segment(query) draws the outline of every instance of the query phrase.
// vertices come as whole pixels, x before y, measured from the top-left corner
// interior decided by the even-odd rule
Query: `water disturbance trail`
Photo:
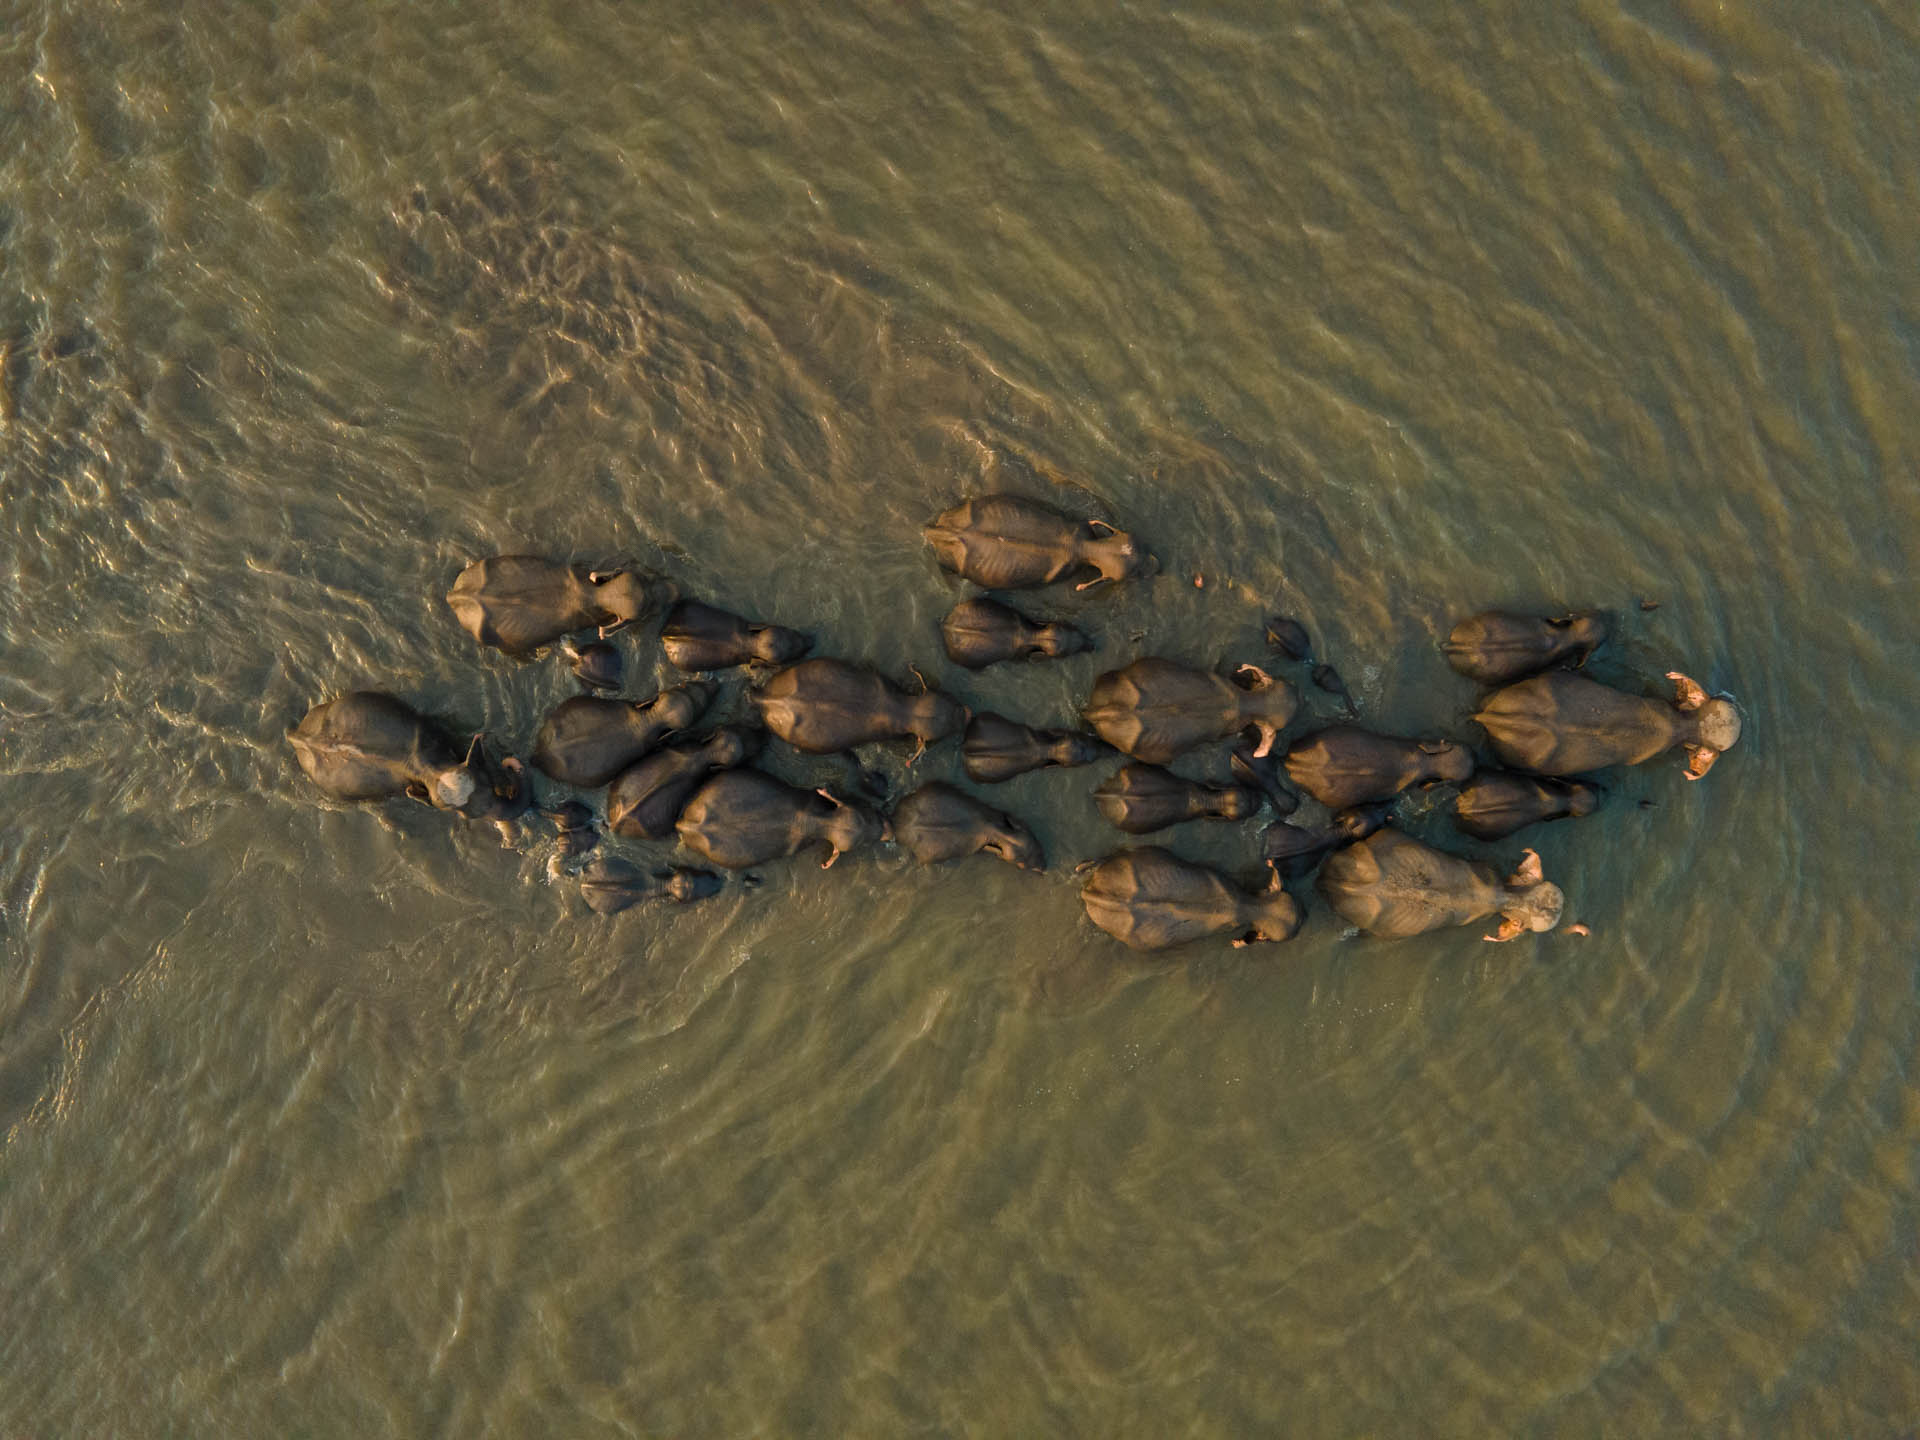
[[[0,30],[0,687],[0,1430],[10,1434],[1894,1434],[1920,1427],[1920,1145],[1915,551],[1920,532],[1920,12],[1894,4],[1642,3],[1140,7],[538,5],[8,3]],[[877,849],[692,906],[595,917],[527,851],[421,808],[325,805],[294,766],[284,733],[316,700],[366,684],[523,745],[570,678],[474,647],[441,598],[472,557],[522,551],[669,570],[694,594],[1035,725],[1067,725],[1097,674],[1143,654],[1265,661],[1264,617],[1298,615],[1381,731],[1481,740],[1437,641],[1474,610],[1607,607],[1621,624],[1594,673],[1631,687],[1676,667],[1740,699],[1746,736],[1697,786],[1668,761],[1610,774],[1599,815],[1460,852],[1511,859],[1530,842],[1593,934],[1486,946],[1468,929],[1392,945],[1350,940],[1314,896],[1297,940],[1141,962],[1086,925],[1070,868],[1116,843],[1088,796],[1113,765],[1024,775],[987,795],[1034,826],[1055,865],[1041,878],[981,859],[934,871]],[[972,674],[942,658],[937,623],[963,591],[931,563],[919,526],[963,496],[1005,487],[1126,525],[1163,558],[1161,580],[1037,606],[1098,636],[1095,653]],[[1180,854],[1250,873],[1258,829],[1216,824],[1173,832]],[[669,674],[635,646],[629,694]],[[914,774],[961,779],[951,743]]]

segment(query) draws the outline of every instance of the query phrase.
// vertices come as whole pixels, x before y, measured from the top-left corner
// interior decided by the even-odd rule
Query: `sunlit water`
[[[0,24],[0,646],[0,1429],[10,1435],[1893,1434],[1920,1424],[1917,1030],[1915,535],[1920,534],[1920,11],[1896,3],[1032,7],[83,5],[10,3]],[[1489,847],[1449,838],[1442,791],[1406,803],[1408,827],[1505,864],[1534,842],[1591,938],[1352,940],[1316,897],[1292,944],[1139,961],[1085,923],[1071,867],[1114,846],[1087,793],[1109,768],[1031,775],[989,792],[1047,842],[1045,878],[982,860],[926,871],[884,848],[819,873],[804,856],[700,906],[598,918],[525,847],[414,806],[331,806],[298,774],[283,733],[317,699],[371,685],[523,748],[567,675],[477,649],[440,598],[467,559],[508,550],[657,568],[703,596],[1032,723],[1067,724],[1096,674],[1139,654],[1263,661],[1262,617],[1298,615],[1379,729],[1480,739],[1435,640],[1473,609],[1603,606],[1620,624],[1595,673],[1638,688],[1677,667],[1740,699],[1747,737],[1697,786],[1669,759],[1610,776],[1601,814]],[[1096,655],[973,676],[943,662],[934,625],[964,589],[935,569],[918,526],[957,497],[1004,487],[1125,524],[1166,562],[1152,585],[1038,596],[1028,608],[1096,631]],[[1165,843],[1251,877],[1260,839],[1255,826],[1186,826]],[[667,674],[644,633],[625,642],[639,695]],[[951,743],[911,775],[957,777]],[[841,773],[776,753],[795,779]]]

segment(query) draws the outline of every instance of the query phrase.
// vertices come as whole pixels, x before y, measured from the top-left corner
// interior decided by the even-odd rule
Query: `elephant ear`
[[[1246,726],[1242,732],[1253,731],[1256,738],[1250,743],[1245,740],[1235,746],[1229,760],[1230,770],[1236,780],[1265,796],[1278,816],[1284,817],[1295,812],[1299,805],[1298,797],[1279,782],[1277,763],[1270,750],[1263,766],[1256,766],[1251,755],[1252,745],[1259,743],[1258,726]]]
[[[1230,679],[1243,690],[1256,693],[1271,688],[1275,682],[1272,676],[1259,667],[1248,663],[1244,663],[1236,667],[1231,673]]]
[[[1691,713],[1702,708],[1707,702],[1707,694],[1698,682],[1678,671],[1667,673],[1666,678],[1674,682],[1676,693],[1674,705],[1683,712]]]

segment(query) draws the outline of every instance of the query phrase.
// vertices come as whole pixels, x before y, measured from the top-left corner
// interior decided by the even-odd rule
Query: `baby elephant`
[[[1288,816],[1298,809],[1299,797],[1281,782],[1283,758],[1270,752],[1264,756],[1254,756],[1252,744],[1243,736],[1229,754],[1229,767],[1235,780],[1260,792],[1270,804],[1277,816]]]
[[[1568,671],[1553,671],[1495,691],[1473,718],[1485,729],[1500,760],[1516,768],[1549,775],[1579,774],[1618,764],[1636,765],[1679,745],[1689,754],[1688,779],[1698,779],[1706,774],[1720,754],[1733,747],[1742,732],[1739,713],[1728,698],[1708,698],[1699,684],[1675,671],[1668,673],[1678,692],[1674,703],[1624,693]]]
[[[1528,849],[1520,866],[1503,886],[1492,867],[1440,852],[1390,828],[1334,853],[1323,866],[1317,885],[1334,910],[1350,923],[1371,934],[1386,938],[1402,938],[1444,927],[1466,925],[1498,913],[1503,917],[1497,932],[1484,938],[1505,942],[1529,931],[1549,931],[1557,925],[1565,901],[1561,890],[1544,880],[1537,853]]]
[[[759,753],[762,745],[761,731],[722,726],[704,739],[680,741],[653,752],[623,771],[612,784],[607,799],[608,827],[613,833],[630,838],[664,838],[672,834],[681,811],[695,790],[710,774],[742,765]]]
[[[593,572],[582,566],[553,562],[533,556],[501,556],[474,562],[461,572],[446,598],[462,626],[479,642],[518,654],[533,651],[575,631],[598,627],[602,637],[651,613],[655,600],[645,579],[627,572]]]
[[[1093,790],[1094,802],[1108,822],[1127,833],[1145,833],[1190,820],[1206,818],[1237,820],[1248,819],[1258,812],[1263,798],[1259,791],[1244,785],[1215,786],[1185,779],[1159,767],[1140,763],[1128,763]]]
[[[819,755],[849,750],[867,742],[912,736],[917,742],[915,759],[924,746],[954,733],[967,723],[967,710],[935,689],[916,696],[905,693],[871,670],[833,658],[809,659],[777,673],[754,698],[767,729],[798,750]]]
[[[1255,726],[1261,737],[1253,756],[1265,756],[1299,704],[1293,688],[1251,665],[1239,665],[1232,680],[1164,658],[1148,657],[1098,677],[1082,715],[1104,740],[1133,758],[1163,765],[1187,749],[1229,736],[1247,725]]]
[[[984,783],[999,783],[1028,772],[1053,766],[1072,767],[1089,764],[1109,753],[1108,747],[1094,737],[1077,731],[1054,729],[1033,729],[990,712],[981,712],[970,719],[962,741],[962,762],[970,779]]]
[[[1128,536],[1102,521],[1077,521],[1037,501],[1005,493],[971,499],[937,516],[924,531],[942,567],[990,590],[1010,590],[1045,586],[1087,566],[1100,572],[1075,588],[1083,590],[1100,583],[1150,575],[1158,568],[1155,560]]]
[[[945,651],[955,663],[975,671],[1005,660],[1064,657],[1092,650],[1093,642],[1083,631],[1063,622],[1033,622],[1014,609],[987,598],[977,597],[958,604],[942,621],[941,632]]]
[[[803,657],[812,646],[811,636],[779,626],[753,622],[695,600],[684,599],[675,604],[666,617],[660,638],[669,661],[681,670],[709,671],[751,663],[784,665]]]
[[[1266,890],[1249,894],[1211,869],[1183,861],[1160,847],[1149,846],[1114,854],[1091,868],[1080,895],[1091,922],[1132,948],[1155,951],[1235,931],[1234,948],[1260,942],[1281,942],[1291,938],[1302,924],[1303,911],[1298,901],[1281,889],[1277,872]]]
[[[900,801],[891,818],[895,837],[920,864],[933,864],[987,852],[1025,871],[1045,872],[1045,858],[1039,842],[1023,824],[948,785],[936,782],[913,792]]]
[[[589,907],[601,914],[615,914],[645,900],[658,898],[685,904],[720,893],[724,882],[720,876],[708,871],[677,867],[660,867],[647,872],[610,856],[597,856],[580,874],[581,892]]]
[[[1459,623],[1441,647],[1455,671],[1487,685],[1498,685],[1544,669],[1571,657],[1578,666],[1607,638],[1608,630],[1605,618],[1594,614],[1573,614],[1551,620],[1490,610]]]
[[[1482,840],[1500,839],[1532,824],[1555,819],[1590,815],[1597,807],[1600,793],[1594,786],[1578,782],[1503,773],[1482,772],[1466,783],[1455,798],[1454,821],[1457,828]]]
[[[673,733],[690,727],[704,712],[717,690],[713,684],[698,681],[664,691],[646,703],[581,695],[562,702],[549,713],[538,732],[532,758],[535,765],[552,778],[588,790],[605,784]]]
[[[618,648],[605,642],[596,641],[581,645],[569,637],[562,639],[561,647],[571,671],[579,682],[590,690],[618,690],[623,682],[624,664]]]
[[[722,868],[737,869],[787,856],[813,841],[825,841],[831,852],[821,868],[829,868],[841,854],[890,836],[889,826],[874,812],[839,800],[825,791],[801,791],[755,769],[726,770],[703,783],[683,810],[676,825],[684,846]]]
[[[1414,741],[1382,736],[1353,726],[1337,725],[1295,742],[1286,753],[1286,770],[1295,784],[1331,809],[1341,809],[1368,801],[1390,798],[1416,782],[1463,781],[1474,771],[1473,756],[1465,747],[1446,741]]]
[[[531,800],[530,789],[514,760],[496,770],[487,757],[482,737],[476,735],[463,757],[443,731],[396,698],[380,692],[352,692],[312,708],[288,736],[303,771],[325,793],[340,800],[372,800],[402,794],[473,819],[510,820],[524,813]]]
[[[1329,851],[1371,835],[1387,822],[1392,810],[1391,801],[1380,801],[1341,810],[1332,815],[1323,826],[1305,827],[1283,822],[1269,826],[1263,836],[1263,854],[1283,877],[1294,878],[1310,872]]]

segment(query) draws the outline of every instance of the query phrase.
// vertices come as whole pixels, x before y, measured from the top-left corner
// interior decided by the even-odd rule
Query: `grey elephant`
[[[1637,765],[1679,745],[1689,755],[1687,778],[1698,779],[1741,737],[1741,718],[1731,699],[1709,698],[1699,684],[1678,672],[1668,672],[1678,695],[1673,703],[1623,692],[1571,672],[1554,671],[1506,687],[1489,695],[1474,718],[1487,732],[1494,752],[1506,765],[1550,776],[1580,774],[1618,764]]]
[[[668,612],[660,636],[668,660],[678,668],[691,671],[710,671],[752,663],[781,666],[799,659],[812,647],[811,636],[776,625],[754,622],[696,600],[682,599]]]
[[[1157,766],[1137,762],[1123,766],[1092,791],[1095,804],[1109,823],[1127,833],[1146,833],[1190,820],[1209,818],[1231,820],[1249,819],[1260,810],[1264,797],[1256,788],[1240,784],[1217,786],[1183,778]]]
[[[713,872],[683,867],[660,867],[645,871],[617,858],[602,855],[589,862],[578,878],[582,894],[590,908],[601,914],[614,914],[648,899],[662,899],[685,904],[719,894],[725,882]]]
[[[723,771],[704,782],[685,806],[676,825],[681,842],[689,849],[723,868],[736,869],[791,855],[808,844],[824,841],[831,852],[821,868],[829,868],[844,853],[888,837],[890,830],[881,817],[868,809],[840,800],[824,791],[800,790],[752,768]]]
[[[1290,686],[1252,665],[1239,665],[1231,680],[1167,658],[1149,657],[1098,677],[1081,715],[1105,741],[1135,759],[1163,765],[1182,752],[1252,725],[1261,738],[1252,754],[1264,757],[1298,707],[1298,697]]]
[[[1378,801],[1340,810],[1319,826],[1301,826],[1284,821],[1270,826],[1263,834],[1262,853],[1284,877],[1293,878],[1307,874],[1331,851],[1371,835],[1386,823],[1392,812],[1391,801]]]
[[[1440,928],[1467,925],[1499,913],[1502,923],[1487,940],[1509,941],[1530,931],[1545,932],[1558,925],[1565,899],[1560,889],[1544,880],[1537,852],[1528,849],[1519,867],[1503,884],[1492,866],[1443,853],[1397,830],[1385,829],[1332,854],[1321,869],[1317,886],[1337,914],[1360,929],[1382,938],[1403,938]]]
[[[921,864],[939,863],[986,852],[1023,870],[1044,872],[1046,865],[1041,845],[1024,824],[945,783],[933,782],[911,793],[897,804],[891,818],[895,839]]]
[[[1092,650],[1093,642],[1086,633],[1065,622],[1035,622],[1014,609],[984,596],[960,602],[941,622],[942,645],[951,661],[975,671],[1004,661],[1065,657]]]
[[[1454,823],[1462,831],[1483,840],[1500,839],[1530,825],[1555,819],[1585,817],[1598,808],[1599,792],[1595,786],[1581,782],[1499,772],[1481,772],[1468,781],[1455,796]]]
[[[1499,685],[1571,659],[1578,666],[1607,638],[1608,628],[1603,616],[1582,612],[1556,618],[1543,618],[1490,610],[1458,623],[1441,647],[1454,670],[1486,685]]]
[[[1455,743],[1441,740],[1408,740],[1379,735],[1351,725],[1337,725],[1295,741],[1288,749],[1285,765],[1292,782],[1333,810],[1391,797],[1415,783],[1465,780],[1475,768],[1471,751]]]
[[[1102,521],[1078,521],[1037,501],[1006,493],[971,498],[936,517],[923,531],[943,568],[994,591],[1033,588],[1053,583],[1077,571],[1092,567],[1098,574],[1075,588],[1149,575],[1158,568],[1152,556],[1127,535]]]
[[[1091,867],[1080,894],[1091,922],[1136,950],[1160,950],[1224,934],[1235,934],[1234,946],[1289,940],[1298,930],[1305,914],[1298,901],[1281,889],[1277,871],[1266,889],[1250,893],[1209,868],[1180,859],[1160,847],[1148,846],[1117,853]]]
[[[671,735],[695,724],[716,694],[716,686],[698,680],[664,691],[646,702],[588,696],[573,697],[556,706],[542,722],[531,757],[535,765],[552,778],[585,789],[604,785]]]
[[[624,571],[597,572],[581,566],[530,556],[499,556],[474,562],[460,573],[446,598],[460,624],[480,643],[515,653],[531,652],[579,630],[598,629],[603,637],[652,613],[659,597],[652,582],[639,575]]]
[[[1103,742],[1082,732],[1062,729],[1035,729],[990,712],[981,712],[970,718],[962,740],[962,761],[968,777],[976,782],[999,783],[1028,772],[1049,767],[1074,767],[1086,765],[1112,752]]]
[[[957,732],[968,722],[967,709],[935,689],[911,696],[868,668],[837,659],[816,657],[779,671],[754,698],[766,728],[796,749],[817,755],[846,751],[868,742],[907,737],[917,740],[916,756],[925,745]]]
[[[619,774],[610,787],[607,800],[608,827],[613,833],[630,838],[664,838],[674,833],[679,814],[700,784],[715,771],[739,767],[758,755],[763,743],[761,731],[724,725],[705,737],[674,742],[644,756]]]
[[[495,766],[486,753],[483,737],[475,735],[463,755],[442,729],[396,698],[381,692],[350,692],[313,708],[287,735],[302,769],[317,786],[335,799],[358,801],[405,795],[473,819],[513,820],[531,804],[531,790],[515,759]]]

